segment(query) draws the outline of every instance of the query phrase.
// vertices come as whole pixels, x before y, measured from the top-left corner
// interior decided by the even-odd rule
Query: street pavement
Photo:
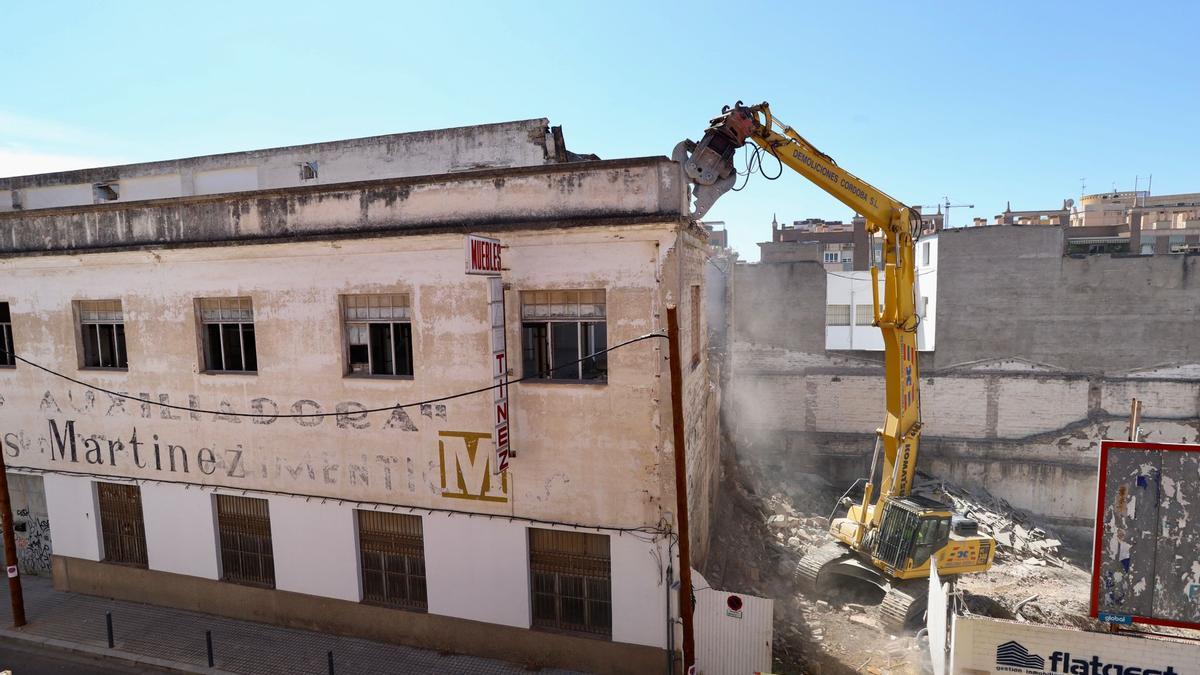
[[[515,675],[528,672],[523,666],[496,660],[440,652],[214,616],[198,613],[54,590],[49,578],[22,576],[27,625],[13,630],[7,584],[0,584],[0,639],[5,647],[18,640],[50,660],[30,667],[32,673],[83,672],[114,673],[172,671],[202,673],[240,673],[248,675],[289,675],[328,672],[328,652],[333,651],[336,675],[412,674],[417,675]],[[103,662],[114,670],[35,670],[54,667],[53,658],[66,652],[85,658],[108,658]],[[214,647],[214,669],[207,668],[205,631],[212,631]],[[113,613],[114,647],[108,649],[105,612]],[[538,671],[546,675],[572,675],[571,671],[548,669]],[[124,665],[134,670],[118,670]]]

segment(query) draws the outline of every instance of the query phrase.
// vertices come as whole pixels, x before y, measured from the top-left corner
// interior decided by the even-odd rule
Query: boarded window
[[[81,339],[83,350],[83,366],[93,368],[128,368],[122,304],[120,300],[103,300],[101,301],[81,301],[78,306]]]
[[[409,294],[382,294],[377,295],[353,295],[343,297],[343,315],[345,331],[348,369],[350,374],[385,376],[413,376],[413,345]]]
[[[15,348],[13,338],[9,303],[5,302],[0,302],[0,366],[15,366]]]
[[[855,306],[855,325],[860,326],[871,326],[874,322],[874,309],[872,304],[860,304]]]
[[[147,552],[143,513],[139,486],[98,481],[97,486],[100,518],[105,562],[133,565],[143,567],[147,566]]]
[[[607,377],[607,354],[598,353],[607,348],[605,290],[581,290],[577,291],[522,291],[521,297],[523,376],[543,379],[573,381],[605,381]]]
[[[359,510],[358,517],[362,572],[363,598],[369,602],[425,610],[427,603],[422,521],[420,516]]]
[[[827,326],[851,326],[850,305],[846,304],[832,304],[827,306]]]
[[[529,528],[529,539],[533,616],[533,626],[538,627],[610,636],[612,631],[610,552],[609,537],[597,534]]]
[[[209,372],[257,372],[256,345],[253,308],[251,298],[247,297],[230,298],[204,298],[199,300],[200,318],[202,323],[205,370]]]
[[[275,577],[268,502],[264,499],[225,495],[216,495],[218,524],[224,580],[244,584],[269,587],[274,587]]]

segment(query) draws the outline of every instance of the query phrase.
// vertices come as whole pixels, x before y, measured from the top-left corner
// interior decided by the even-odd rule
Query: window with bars
[[[528,528],[533,614],[533,626],[538,627],[609,636],[612,631],[610,545],[608,536],[588,533]]]
[[[256,586],[275,587],[274,563],[268,503],[265,499],[226,495],[217,495],[216,500],[223,575],[223,580]]]
[[[561,290],[557,291],[524,291],[520,293],[521,303],[523,376],[550,380],[604,382],[607,377],[607,354],[592,355],[607,348],[605,290]]]
[[[124,369],[128,367],[122,305],[120,300],[102,300],[100,301],[79,301],[78,306],[78,313],[80,324],[80,334],[83,350],[82,363],[84,367]]]
[[[827,326],[847,326],[851,325],[850,304],[831,304],[827,306]]]
[[[426,609],[427,601],[422,521],[420,516],[362,510],[358,510],[358,519],[361,559],[363,596],[365,601],[408,608]]]
[[[245,297],[229,298],[203,298],[199,300],[199,310],[203,336],[204,367],[207,372],[257,372],[257,363],[253,308],[251,298]]]
[[[343,317],[346,337],[348,370],[350,374],[382,376],[413,376],[413,346],[411,320],[411,308],[408,294],[380,294],[376,295],[352,295],[343,297]]]
[[[143,567],[147,566],[147,551],[140,488],[135,485],[102,482],[98,482],[97,486],[100,520],[105,562],[125,564]]]
[[[860,326],[871,326],[874,322],[874,308],[872,304],[859,304],[855,306],[855,325]]]
[[[11,367],[15,366],[15,348],[13,338],[9,303],[5,302],[0,302],[0,367]]]

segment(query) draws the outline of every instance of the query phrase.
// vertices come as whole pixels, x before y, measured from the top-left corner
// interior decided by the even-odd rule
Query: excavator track
[[[880,617],[885,627],[892,632],[898,633],[913,628],[924,619],[927,607],[929,582],[926,578],[905,582],[900,582],[888,589],[880,606]]]
[[[801,591],[807,594],[817,594],[822,592],[825,579],[822,574],[832,565],[843,559],[851,557],[852,553],[842,545],[834,543],[830,543],[818,548],[808,550],[797,564],[794,573],[794,579]]]

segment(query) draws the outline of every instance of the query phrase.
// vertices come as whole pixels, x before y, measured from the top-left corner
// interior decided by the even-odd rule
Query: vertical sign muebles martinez
[[[506,351],[504,285],[500,276],[502,269],[502,246],[499,240],[475,235],[467,235],[465,240],[466,274],[489,276],[489,313],[492,353],[491,364],[493,379],[494,454],[492,464],[492,473],[499,474],[507,471],[510,454],[509,406],[508,399],[508,365]]]

